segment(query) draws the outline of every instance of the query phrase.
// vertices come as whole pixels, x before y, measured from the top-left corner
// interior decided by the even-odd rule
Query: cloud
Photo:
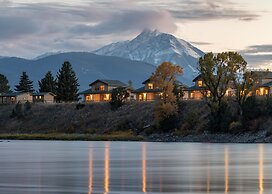
[[[255,20],[260,16],[257,13],[241,8],[236,4],[228,0],[185,0],[176,6],[168,8],[170,12],[173,13],[174,17],[178,18],[181,20],[188,21],[195,20],[199,21],[212,20],[233,19],[245,21],[250,21]]]
[[[0,17],[0,27],[1,25],[0,32],[0,40],[2,39],[6,39],[22,37],[22,36],[29,35],[35,33],[38,29],[38,24],[26,18],[16,17]]]
[[[82,0],[75,1],[71,0],[64,1],[56,0],[42,0],[34,2],[29,0],[0,0],[0,51],[1,55],[14,55],[26,57],[32,57],[43,52],[49,52],[53,50],[72,51],[84,50],[89,51],[96,49],[100,46],[113,42],[132,38],[142,30],[146,28],[155,29],[165,32],[172,33],[176,31],[178,22],[229,19],[236,19],[244,21],[250,21],[258,18],[258,14],[252,12],[239,7],[237,3],[233,3],[229,0],[149,0],[151,1],[141,0],[130,1],[124,0],[94,0],[90,1]],[[199,43],[199,45],[208,43]]]
[[[263,68],[268,68],[272,69],[272,44],[266,44],[262,45],[254,45],[250,46],[244,50],[240,51],[240,52],[246,60],[248,62],[249,66],[253,66]]]
[[[174,32],[177,28],[173,18],[169,13],[164,11],[160,12],[156,11],[148,10],[146,11],[126,11],[121,13],[115,14],[110,18],[95,25],[91,25],[81,24],[76,26],[72,28],[72,32],[77,33],[83,33],[101,35],[107,34],[124,33],[133,32],[141,30],[146,28],[153,29],[157,29],[166,32]]]
[[[189,42],[196,45],[212,45],[212,43],[206,42],[200,42],[196,41],[198,42],[192,41]]]

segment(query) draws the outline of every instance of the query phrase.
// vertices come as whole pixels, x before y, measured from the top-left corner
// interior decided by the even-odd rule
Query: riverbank
[[[80,134],[0,134],[0,140],[53,140],[72,141],[142,141],[145,139],[141,136],[136,136],[131,133],[126,133],[122,132],[120,133],[104,135],[100,135]]]
[[[172,133],[158,133],[147,136],[143,135],[137,135],[130,132],[116,132],[113,134],[105,134],[101,135],[89,134],[32,134],[0,134],[0,142],[3,140],[51,140],[74,141],[131,141],[154,142],[185,142],[190,143],[188,142],[197,143],[272,143],[272,136],[268,131],[262,130],[264,131],[252,132],[245,132],[237,134],[223,133],[211,134],[207,133],[199,134],[191,134],[184,136],[179,136]]]
[[[0,105],[0,139],[42,140],[101,141],[137,141],[160,142],[199,142],[222,143],[272,143],[272,120],[271,116],[263,116],[254,118],[247,122],[247,128],[243,129],[237,122],[231,123],[230,128],[226,132],[214,133],[209,132],[205,129],[207,125],[209,112],[208,109],[203,101],[184,101],[180,113],[180,126],[179,128],[163,132],[154,126],[154,102],[132,102],[126,104],[115,111],[111,111],[109,103],[102,103],[82,105],[74,104],[31,104],[31,107],[21,107],[20,111],[16,110],[16,105]]]

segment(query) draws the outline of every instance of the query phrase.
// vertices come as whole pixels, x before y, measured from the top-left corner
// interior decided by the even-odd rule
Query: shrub
[[[78,110],[83,109],[85,106],[85,104],[81,103],[77,103],[76,108]]]
[[[32,107],[32,104],[28,101],[27,101],[24,106],[26,111],[30,111]]]
[[[238,121],[233,121],[235,122],[230,123],[229,127],[229,131],[232,132],[237,132],[242,130],[243,128],[243,124],[242,123]]]

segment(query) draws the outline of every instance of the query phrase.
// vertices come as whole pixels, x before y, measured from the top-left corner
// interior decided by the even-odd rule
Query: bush
[[[229,131],[232,132],[237,132],[242,130],[243,128],[243,124],[242,123],[238,121],[233,121],[235,122],[230,123],[229,127]]]
[[[82,103],[78,103],[76,106],[76,109],[79,110],[84,108],[85,106],[86,105]]]
[[[22,118],[24,116],[23,111],[23,105],[19,102],[18,102],[15,107],[12,111],[11,116],[9,117],[13,118],[17,117],[18,118]]]
[[[31,110],[32,106],[32,104],[28,101],[27,101],[24,106],[26,111],[27,111]]]

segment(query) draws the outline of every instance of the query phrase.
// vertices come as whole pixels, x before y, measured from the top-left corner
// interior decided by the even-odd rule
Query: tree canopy
[[[0,74],[0,93],[6,93],[10,91],[9,81],[8,80],[6,76],[2,74]]]
[[[78,99],[78,86],[79,88],[78,80],[70,62],[66,61],[62,64],[62,66],[61,68],[57,74],[57,81],[56,85],[57,87],[56,91],[57,99],[58,101],[69,102],[77,101]]]
[[[177,97],[174,92],[175,86],[176,76],[182,74],[184,70],[179,66],[173,64],[169,62],[165,62],[160,65],[157,68],[151,77],[151,80],[154,84],[154,88],[157,88],[161,90],[161,94],[157,101],[155,108],[154,107],[155,122],[157,126],[158,127],[165,131],[175,127],[178,110],[177,101]]]
[[[18,85],[15,85],[15,91],[20,92],[32,92],[34,91],[33,86],[33,81],[30,80],[29,77],[26,72],[22,72],[22,75],[20,76],[20,80]]]
[[[48,71],[45,76],[45,77],[41,79],[38,83],[40,88],[39,87],[39,92],[49,92],[56,93],[56,82],[51,72],[52,71]]]

